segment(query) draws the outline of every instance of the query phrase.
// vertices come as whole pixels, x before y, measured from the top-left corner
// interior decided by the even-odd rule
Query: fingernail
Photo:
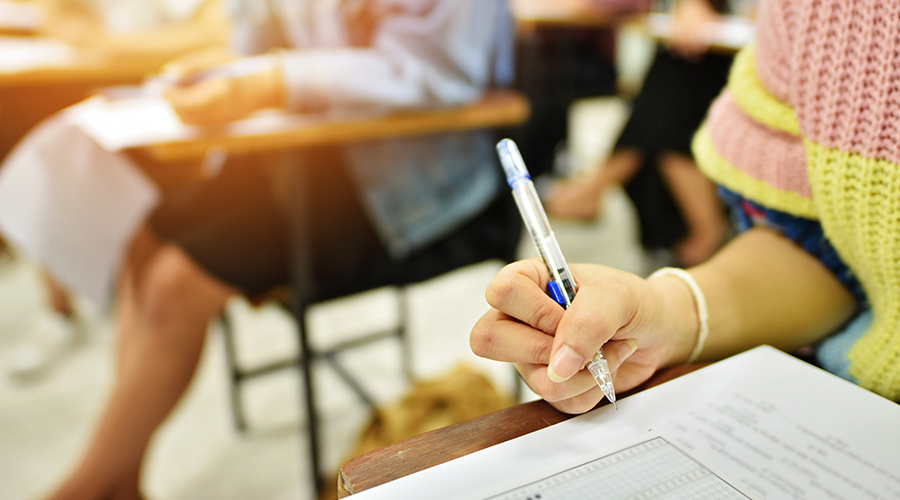
[[[564,344],[557,350],[548,367],[548,376],[551,381],[558,383],[567,380],[580,370],[584,363],[584,358],[579,355],[569,346]]]
[[[621,362],[626,359],[632,354],[634,353],[637,347],[637,342],[633,339],[628,339],[623,342],[619,344],[617,351]]]

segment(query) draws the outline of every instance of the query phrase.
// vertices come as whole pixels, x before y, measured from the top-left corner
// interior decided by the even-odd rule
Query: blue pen
[[[564,308],[568,308],[574,298],[577,287],[560,249],[521,155],[514,141],[504,138],[496,146],[499,157],[520,213],[541,258],[552,276],[547,286],[549,295]],[[587,367],[608,400],[617,408],[615,393],[608,364],[601,347],[588,363]]]

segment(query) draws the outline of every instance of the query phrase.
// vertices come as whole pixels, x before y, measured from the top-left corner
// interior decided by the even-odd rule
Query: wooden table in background
[[[338,482],[338,493],[341,498],[372,488],[379,485],[498,444],[567,420],[576,416],[560,412],[544,401],[539,400],[513,406],[487,415],[422,434],[406,440],[383,447],[350,460],[341,467]],[[621,399],[700,368],[706,365],[687,365],[674,367],[660,371],[644,384],[633,390],[622,394]],[[600,406],[608,404],[604,399]]]
[[[113,58],[98,52],[74,49],[72,59],[29,68],[0,68],[0,105],[2,112],[0,123],[0,161],[25,133],[42,120],[57,112],[90,96],[99,88],[115,85],[140,83],[146,76],[156,71],[160,64],[159,60],[133,58]],[[48,39],[26,37],[0,37],[1,39],[40,43]],[[6,47],[0,50],[13,49]]]
[[[201,158],[211,149],[234,154],[258,153],[426,134],[511,126],[521,123],[528,119],[530,112],[530,103],[519,91],[498,89],[487,92],[481,100],[467,105],[437,109],[407,111],[375,116],[359,116],[304,122],[275,131],[237,136],[219,132],[213,129],[203,136],[133,149],[131,151],[157,162],[163,163]]]
[[[605,28],[613,26],[623,19],[637,12],[645,12],[649,10],[650,2],[643,0],[510,0],[510,7],[515,18],[520,32],[527,32],[534,29],[551,27],[594,28]]]

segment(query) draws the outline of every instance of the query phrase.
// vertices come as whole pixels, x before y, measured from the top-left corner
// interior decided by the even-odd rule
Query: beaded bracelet
[[[692,293],[697,310],[699,322],[699,331],[696,344],[687,361],[687,364],[692,363],[698,359],[704,347],[708,334],[708,311],[705,297],[702,291],[694,279],[687,271],[677,268],[666,267],[656,271],[649,276],[648,280],[661,276],[670,275],[676,277],[686,284]]]

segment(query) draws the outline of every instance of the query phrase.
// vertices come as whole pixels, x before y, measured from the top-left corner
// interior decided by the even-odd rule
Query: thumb
[[[567,344],[563,344],[557,348],[551,356],[551,361],[547,368],[548,378],[555,383],[559,383],[569,379],[585,366],[585,357],[580,354]]]
[[[618,330],[628,323],[634,312],[633,284],[629,282],[630,277],[606,274],[581,284],[577,295],[559,323],[550,354],[550,362],[547,369],[548,378],[557,383],[569,379],[581,370],[595,353],[615,335]],[[611,369],[615,369],[621,363],[617,352],[610,353],[616,360],[611,360]]]

